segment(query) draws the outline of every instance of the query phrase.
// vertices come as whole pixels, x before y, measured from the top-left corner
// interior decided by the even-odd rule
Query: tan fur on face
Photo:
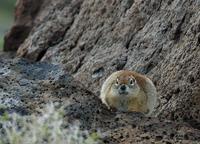
[[[136,111],[146,113],[149,111],[149,115],[152,112],[157,102],[156,89],[151,80],[145,76],[140,74],[133,71],[123,70],[112,73],[108,78],[107,78],[102,87],[100,97],[103,103],[109,108],[116,108],[120,110],[131,111]],[[129,95],[131,96],[126,97],[116,97],[112,92],[112,85],[115,84],[117,79],[118,79],[119,84],[124,84],[128,85],[130,77],[134,78],[138,87],[138,90],[128,94]]]

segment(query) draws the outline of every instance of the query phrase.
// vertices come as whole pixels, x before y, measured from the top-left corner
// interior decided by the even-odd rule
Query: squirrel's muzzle
[[[126,84],[125,86],[124,84],[120,86],[120,90],[123,91],[127,90],[126,89]]]
[[[127,94],[127,86],[125,84],[121,84],[123,85],[120,85],[119,90],[119,94]]]

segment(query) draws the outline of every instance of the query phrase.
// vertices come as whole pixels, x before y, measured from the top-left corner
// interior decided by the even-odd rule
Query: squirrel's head
[[[116,96],[132,96],[137,95],[140,89],[136,80],[134,76],[133,75],[129,75],[125,74],[127,75],[119,75],[113,82],[111,89],[112,94]]]

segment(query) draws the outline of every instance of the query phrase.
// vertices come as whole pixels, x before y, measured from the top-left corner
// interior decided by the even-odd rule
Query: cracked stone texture
[[[114,111],[110,111],[102,104],[97,96],[86,89],[86,87],[76,80],[59,65],[52,64],[44,62],[31,62],[22,58],[12,58],[6,53],[0,54],[0,104],[1,102],[0,115],[6,111],[11,113],[16,112],[24,115],[37,112],[41,108],[47,103],[51,101],[57,104],[65,105],[65,115],[69,123],[79,119],[81,128],[89,130],[91,133],[97,130],[99,130],[103,135],[101,139],[104,143],[113,144],[119,143],[123,144],[130,143],[139,143],[143,144],[152,143],[164,143],[168,144],[179,143],[200,143],[200,130],[194,128],[187,123],[179,122],[175,122],[168,120],[161,120],[157,118],[150,117],[146,117],[140,113],[122,113]]]
[[[35,19],[39,19],[32,29],[28,37],[19,47],[17,51],[17,56],[27,58],[33,61],[43,61],[63,65],[66,71],[73,75],[76,80],[80,81],[98,96],[101,85],[106,77],[116,70],[125,69],[133,70],[149,76],[156,85],[159,94],[160,104],[155,115],[173,120],[182,120],[189,123],[195,127],[200,128],[200,62],[200,50],[199,46],[200,42],[200,4],[199,0],[138,0],[103,0],[60,0],[56,2],[51,1],[40,9],[38,13],[42,13],[41,15],[37,15]]]

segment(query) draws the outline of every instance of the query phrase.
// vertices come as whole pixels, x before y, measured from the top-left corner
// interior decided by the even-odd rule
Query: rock
[[[35,111],[37,106],[42,106],[42,104],[48,103],[51,99],[60,102],[62,96],[62,99],[66,98],[73,94],[81,95],[82,91],[81,90],[80,84],[73,80],[73,78],[64,71],[60,66],[46,63],[45,62],[41,63],[32,63],[26,60],[17,58],[13,59],[8,59],[4,57],[0,59],[0,97],[1,97],[0,101],[1,105],[5,105],[8,110],[15,110],[19,107],[24,107],[24,111],[32,113]],[[65,103],[64,99],[62,102]],[[79,90],[77,90],[80,89],[80,93]],[[84,89],[83,92],[84,94]]]
[[[28,65],[32,66],[36,69],[35,74],[31,74],[34,79],[26,80],[22,80],[14,84],[13,88],[17,87],[18,83],[26,87],[31,80],[35,85],[30,84],[30,92],[38,92],[42,93],[36,101],[30,103],[33,105],[30,111],[34,109],[34,102],[38,103],[39,99],[43,102],[52,99],[66,93],[66,99],[72,101],[72,104],[66,108],[66,115],[73,118],[82,119],[83,128],[93,129],[93,125],[101,125],[98,123],[93,123],[94,119],[84,113],[92,114],[96,112],[96,107],[101,108],[100,102],[97,98],[103,81],[114,71],[122,69],[130,69],[146,75],[150,77],[156,85],[160,102],[153,116],[158,117],[164,124],[163,129],[173,133],[171,136],[164,136],[159,128],[154,125],[154,128],[158,128],[160,132],[148,130],[147,132],[139,128],[137,124],[131,123],[138,128],[131,130],[127,125],[123,128],[115,127],[117,131],[122,129],[122,134],[125,134],[125,130],[131,131],[130,141],[141,143],[145,141],[151,142],[172,143],[190,143],[190,140],[198,141],[198,129],[200,129],[200,53],[199,45],[200,43],[200,17],[199,13],[200,3],[195,0],[188,1],[186,0],[166,0],[162,1],[148,0],[140,0],[136,1],[132,0],[114,1],[109,0],[103,1],[97,0],[62,0],[52,1],[44,1],[40,8],[36,8],[38,13],[31,19],[27,19],[25,23],[30,23],[27,34],[18,38],[23,40],[13,43],[16,33],[7,37],[5,50],[17,49],[17,56],[26,58],[34,62],[39,61],[39,63],[29,63]],[[43,70],[43,66],[50,70],[55,69],[55,77],[60,77],[60,68],[61,64],[63,68],[62,74],[67,73],[75,83],[62,93],[62,87],[55,88],[54,84],[59,85],[59,80],[57,79],[50,83],[49,78],[45,73],[52,75],[47,71]],[[108,124],[101,124],[108,130],[113,118],[117,115],[108,111],[103,106],[101,112],[106,114],[99,116],[99,120],[108,120]],[[128,139],[116,132],[109,138],[109,142],[113,142],[128,143]],[[9,102],[20,105],[21,99],[15,97],[5,102]],[[70,93],[74,87],[82,89],[74,94]],[[10,76],[9,78],[3,77],[3,84],[14,77]],[[186,125],[179,127],[179,121],[186,122]],[[165,123],[165,119],[173,120],[173,123]],[[194,137],[191,138],[189,133],[190,129],[193,133]],[[3,90],[2,94],[7,95],[8,90]],[[65,98],[61,96],[60,101],[63,102]],[[17,23],[24,22],[20,18]],[[13,31],[16,31],[21,33],[20,28]],[[143,136],[136,136],[135,132],[142,135]],[[29,4],[35,1],[28,0]],[[42,72],[41,77],[36,75]],[[79,86],[80,81],[84,87]],[[19,17],[24,15],[19,12]],[[46,86],[51,89],[46,91]],[[42,88],[38,89],[38,83]],[[25,96],[24,99],[26,99],[31,96]],[[85,103],[91,101],[90,105]],[[22,94],[20,91],[15,94]],[[22,4],[24,0],[19,0]],[[30,94],[33,98],[35,94]],[[76,94],[81,96],[76,98]],[[16,8],[20,9],[19,4]]]
[[[106,77],[116,70],[125,69],[133,70],[147,75],[152,78],[158,90],[160,100],[160,104],[155,114],[160,117],[176,120],[183,120],[190,123],[190,119],[200,124],[200,94],[200,76],[199,35],[200,30],[199,27],[200,21],[199,10],[200,5],[196,0],[188,1],[184,0],[164,1],[144,0],[136,1],[131,0],[119,1],[99,1],[89,0],[90,1],[77,0],[65,1],[61,0],[55,4],[39,11],[45,15],[37,17],[42,20],[38,25],[34,25],[34,27],[24,43],[18,48],[17,55],[35,61],[46,61],[57,64],[63,64],[66,70],[92,91],[98,94],[101,86]]]
[[[138,143],[155,141],[156,142],[162,142],[171,141],[169,142],[184,141],[191,142],[200,141],[200,130],[196,130],[190,126],[184,123],[177,123],[170,121],[163,120],[161,121],[157,118],[146,117],[142,114],[133,112],[127,113],[113,112],[107,109],[96,95],[86,89],[82,84],[78,82],[58,65],[55,65],[44,62],[39,62],[35,63],[19,58],[9,59],[1,56],[0,61],[0,104],[1,102],[0,115],[6,111],[10,113],[16,112],[25,115],[32,113],[35,113],[47,103],[51,102],[62,105],[66,105],[65,110],[65,116],[67,117],[68,121],[73,123],[77,119],[80,123],[81,129],[88,129],[91,133],[99,130],[102,134],[102,140],[106,143]]]

